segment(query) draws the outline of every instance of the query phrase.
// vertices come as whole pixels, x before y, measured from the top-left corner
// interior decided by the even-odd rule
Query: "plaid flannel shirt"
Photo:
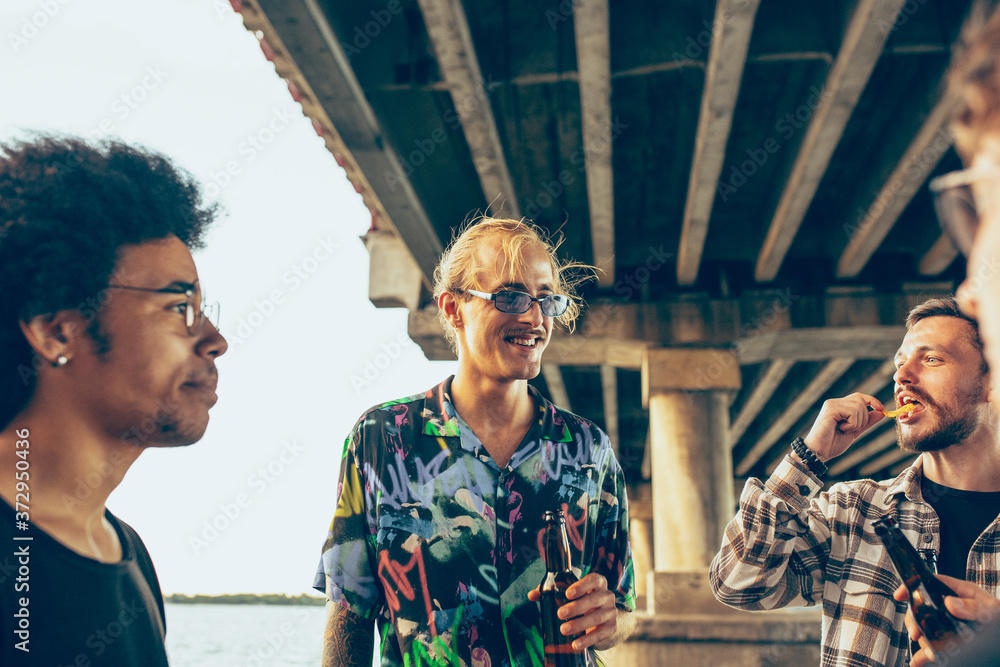
[[[711,585],[718,600],[730,606],[749,611],[769,610],[789,606],[823,605],[822,667],[905,667],[909,661],[909,642],[904,623],[907,604],[894,601],[891,595],[901,582],[871,524],[881,516],[895,515],[904,534],[918,548],[940,551],[938,515],[921,495],[921,458],[891,481],[861,480],[836,484],[821,494],[822,482],[791,456],[785,458],[765,484],[751,477],[741,494],[739,510],[727,528],[721,549],[711,564]],[[968,558],[966,578],[997,596],[1000,582],[1000,516],[975,541]]]

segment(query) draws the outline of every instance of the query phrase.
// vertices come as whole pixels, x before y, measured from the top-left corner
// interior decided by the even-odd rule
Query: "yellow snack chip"
[[[894,418],[900,415],[908,413],[915,409],[916,405],[912,403],[906,404],[897,409],[893,410],[884,411],[884,417]]]

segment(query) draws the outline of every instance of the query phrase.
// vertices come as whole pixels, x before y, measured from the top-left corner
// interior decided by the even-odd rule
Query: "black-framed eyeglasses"
[[[558,317],[565,313],[570,303],[570,297],[558,294],[551,294],[536,298],[524,292],[506,290],[491,294],[475,290],[466,290],[456,289],[457,292],[463,292],[493,302],[498,311],[508,314],[522,314],[528,311],[534,302],[538,302],[543,315],[550,317]]]
[[[991,178],[1000,178],[1000,171],[975,167],[947,173],[932,180],[928,186],[934,197],[935,208],[941,228],[962,255],[968,258],[978,229],[980,219],[971,187],[972,183]]]
[[[184,303],[185,308],[183,314],[187,331],[192,336],[196,336],[201,330],[206,320],[211,322],[218,329],[219,324],[220,306],[218,302],[213,302],[209,304],[201,303],[200,307],[196,302],[202,298],[200,290],[173,288],[163,288],[157,289],[132,286],[109,284],[108,289],[121,289],[151,293],[184,295],[188,298]]]

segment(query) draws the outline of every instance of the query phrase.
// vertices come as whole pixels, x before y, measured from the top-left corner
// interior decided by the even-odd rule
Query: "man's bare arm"
[[[374,645],[374,621],[365,619],[342,606],[327,601],[328,616],[324,636],[322,667],[368,667],[372,664]]]

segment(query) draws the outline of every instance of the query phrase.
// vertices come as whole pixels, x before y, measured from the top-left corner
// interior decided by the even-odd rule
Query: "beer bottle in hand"
[[[953,616],[945,607],[944,597],[956,595],[953,590],[937,578],[902,532],[893,517],[884,517],[874,522],[874,528],[887,550],[897,573],[902,580],[909,593],[912,613],[932,649],[939,650],[945,648],[945,644],[959,634],[973,629],[973,624]]]
[[[927,566],[931,574],[937,574],[937,553],[932,549],[918,549],[917,551]],[[911,656],[915,655],[921,648],[918,641],[914,640],[910,640]]]
[[[562,511],[555,512],[546,511],[543,518],[545,526],[544,530],[543,545],[546,573],[540,588],[541,598],[540,600],[545,667],[584,667],[588,665],[587,650],[575,651],[572,646],[573,637],[562,634],[560,627],[564,620],[558,618],[557,609],[568,601],[565,596],[566,589],[579,579],[570,568],[569,543]]]

